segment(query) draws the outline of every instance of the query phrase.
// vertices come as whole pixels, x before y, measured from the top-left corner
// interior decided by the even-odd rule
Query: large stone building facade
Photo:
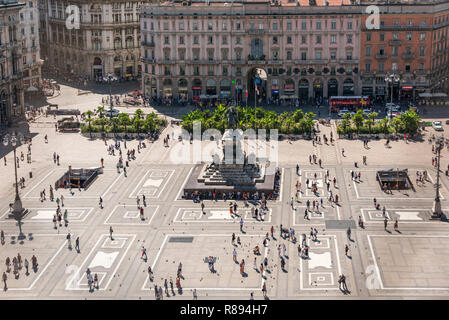
[[[100,0],[96,1],[78,0],[71,1],[57,0],[41,0],[40,9],[42,54],[46,67],[62,74],[73,74],[92,79],[99,79],[110,74],[119,77],[137,77],[140,73],[140,47],[139,16],[142,1],[131,0],[125,1],[118,0],[112,1]],[[66,28],[66,19],[75,12],[70,9],[68,14],[65,9],[70,5],[75,5],[79,9],[80,21],[79,28]]]
[[[345,2],[329,1],[327,6],[322,3],[313,3],[306,0],[282,2],[256,1],[233,2],[217,1],[208,3],[189,1],[143,6],[141,21],[142,42],[143,89],[146,96],[184,98],[196,100],[203,96],[220,98],[229,97],[239,100],[245,99],[247,91],[250,102],[255,93],[253,81],[256,69],[268,76],[258,87],[260,97],[268,99],[295,99],[324,98],[334,95],[355,95],[361,91],[358,82],[361,7]]]
[[[428,92],[447,91],[449,87],[449,49],[447,45],[449,24],[449,1],[420,1],[413,3],[391,3],[385,4],[376,2],[380,10],[380,28],[369,30],[362,24],[361,37],[361,76],[362,94],[378,97],[386,97],[390,99],[393,92],[393,99],[412,100],[417,97],[419,93]],[[385,82],[385,76],[393,73],[399,75],[399,81],[392,84]],[[362,19],[366,19],[365,14]]]
[[[39,89],[41,86],[41,71],[42,61],[40,57],[39,26],[39,19],[38,0],[27,0],[24,7],[21,9],[19,14],[20,18],[19,30],[21,34],[22,42],[22,52],[23,74],[23,85],[25,97],[31,99],[37,94],[39,94]]]
[[[384,99],[389,93],[385,75],[396,70],[401,74],[401,80],[393,90],[396,97],[413,98],[418,92],[439,90],[449,85],[447,52],[448,0],[412,1],[374,1],[278,0],[236,1],[214,0],[208,2],[193,0],[174,1],[143,6],[141,16],[142,49],[141,56],[143,73],[142,87],[146,97],[198,99],[205,97],[223,98],[228,97],[238,100],[244,100],[247,94],[250,102],[255,95],[254,78],[256,71],[268,76],[259,86],[259,97],[307,100],[313,98],[347,95],[368,95]],[[380,8],[380,29],[367,29],[366,22],[368,16],[365,12],[367,7],[374,4]]]
[[[20,21],[19,12],[26,4],[20,3],[16,0],[2,0],[0,3],[0,95],[0,128],[24,115],[24,95],[22,77],[23,79],[22,52],[22,48],[21,35],[18,26]]]

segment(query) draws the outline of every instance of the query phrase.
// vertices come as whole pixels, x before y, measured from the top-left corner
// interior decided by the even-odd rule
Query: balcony
[[[388,55],[384,54],[376,54],[376,59],[387,59],[388,57]]]
[[[154,59],[147,57],[142,57],[141,60],[141,62],[150,63],[155,63],[155,59]]]
[[[277,59],[275,60],[270,60],[269,59],[268,64],[279,65],[283,63],[283,61],[281,60],[277,60]]]
[[[403,59],[412,59],[416,57],[414,54],[410,53],[404,53],[402,56]]]
[[[417,69],[413,71],[415,72],[413,73],[416,73],[416,75],[425,75],[429,72],[423,69]]]
[[[264,60],[248,60],[248,62],[246,62],[250,65],[257,64],[266,64],[266,61]]]
[[[400,45],[398,46],[402,45],[402,41],[400,40],[390,40],[389,43],[390,46],[395,46]]]
[[[261,29],[249,29],[245,32],[247,32],[247,34],[254,35],[261,35],[265,33],[265,30]]]
[[[153,42],[148,42],[142,41],[141,44],[143,46],[154,47],[155,45],[155,43]]]

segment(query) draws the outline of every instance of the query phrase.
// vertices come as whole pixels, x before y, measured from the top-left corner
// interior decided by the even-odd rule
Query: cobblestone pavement
[[[5,232],[5,242],[1,245],[0,274],[6,271],[5,260],[19,254],[30,262],[29,274],[23,265],[16,279],[12,271],[6,273],[8,290],[0,292],[2,298],[67,299],[155,299],[154,285],[162,286],[167,278],[169,298],[164,292],[164,299],[192,299],[192,289],[197,289],[200,299],[248,299],[252,291],[258,300],[263,298],[261,287],[265,281],[270,299],[311,299],[448,298],[449,284],[447,278],[449,253],[447,247],[449,226],[446,222],[430,220],[432,204],[435,193],[432,182],[436,180],[436,171],[431,164],[431,145],[427,142],[391,142],[392,148],[386,148],[383,141],[372,141],[366,149],[360,141],[338,140],[333,144],[319,144],[315,147],[308,141],[279,142],[279,166],[282,170],[281,199],[268,203],[269,211],[262,222],[251,217],[251,207],[239,202],[238,214],[244,219],[243,233],[239,227],[239,218],[229,218],[229,201],[205,201],[204,214],[198,204],[180,198],[182,187],[194,165],[173,163],[172,151],[183,142],[171,141],[167,149],[160,140],[137,152],[137,141],[127,143],[127,149],[136,149],[136,159],[131,161],[126,176],[116,171],[117,156],[109,155],[103,141],[89,139],[77,134],[55,133],[53,119],[41,118],[29,128],[34,136],[32,147],[32,163],[20,162],[18,177],[25,177],[25,187],[20,189],[23,206],[31,210],[23,221],[24,240],[17,240],[18,224],[7,217],[9,203],[14,200],[12,154],[5,149],[7,165],[0,161],[0,175],[4,184],[0,191],[0,229]],[[87,190],[56,190],[55,197],[64,196],[64,207],[68,212],[68,225],[54,227],[52,219],[57,203],[48,199],[48,190],[70,165],[75,168],[100,166],[100,158],[105,158],[105,170]],[[430,180],[415,187],[415,191],[383,193],[374,179],[375,170],[383,168],[408,168],[414,183],[417,171],[428,170]],[[323,206],[304,219],[305,202],[325,198],[328,193],[323,183],[325,170],[338,181],[330,190],[340,196],[340,206],[333,206],[324,201]],[[62,108],[76,105],[81,108],[91,108],[101,102],[101,95],[76,96],[74,91],[64,86],[61,96],[54,99]],[[298,239],[305,233],[310,249],[308,259],[298,257],[297,244],[280,237],[280,224],[285,228],[293,228]],[[443,208],[449,212],[449,180],[443,174],[441,193]],[[89,292],[85,271],[87,267],[99,276],[99,288]],[[175,283],[179,261],[183,264],[182,292],[170,289],[170,276]],[[354,227],[349,241],[344,228],[339,228],[339,224],[357,223],[359,215],[365,221],[365,228]],[[290,200],[294,193],[296,181],[301,181],[303,192],[291,210]],[[318,196],[305,187],[307,179],[317,174]],[[136,196],[146,194],[143,221],[139,215]],[[386,209],[385,215],[390,219],[385,231],[382,211],[374,208],[373,197]],[[349,293],[342,292],[337,281],[340,273],[346,276]],[[323,168],[308,163],[310,154],[315,154],[323,160]],[[273,224],[275,232],[265,248],[261,242]],[[269,266],[261,273],[253,268],[255,258],[258,268],[266,256]],[[239,272],[239,264],[232,260],[235,248],[238,262],[244,259],[246,263],[243,275]],[[206,259],[209,255],[215,257],[215,272],[210,272]],[[311,226],[318,230],[318,241],[313,241],[308,237]],[[447,168],[449,151],[442,151],[442,167]],[[360,181],[352,181],[350,170],[362,173]],[[281,270],[278,245],[285,246],[280,252],[287,265]],[[38,260],[38,267],[32,271],[31,258],[34,254]],[[333,126],[320,128],[327,135],[336,130]],[[60,166],[53,162],[53,151],[60,155]],[[149,265],[154,270],[154,280],[150,281],[147,271]],[[241,244],[231,244],[232,233],[239,237]],[[66,236],[70,231],[73,248],[69,250]],[[45,188],[48,200],[40,201],[40,193]],[[142,245],[147,249],[147,261],[142,260]],[[170,126],[163,131],[163,136],[178,128]],[[261,249],[260,255],[254,255],[253,249],[257,244]],[[16,152],[26,154],[26,146],[20,146]],[[80,251],[74,248],[77,236],[80,240]],[[398,219],[399,231],[393,230],[393,222]],[[367,155],[367,165],[362,165],[362,155]],[[300,166],[300,175],[295,174],[297,162]],[[104,208],[99,207],[100,195],[104,201]],[[110,226],[114,229],[112,241],[109,232]],[[48,135],[48,143],[44,142],[44,135]],[[345,255],[345,244],[349,250]]]

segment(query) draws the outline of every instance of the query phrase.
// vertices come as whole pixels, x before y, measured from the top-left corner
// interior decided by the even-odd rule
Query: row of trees
[[[344,115],[337,127],[337,132],[340,134],[348,134],[352,133],[363,134],[371,133],[376,134],[382,133],[386,134],[393,133],[406,133],[413,134],[417,132],[419,128],[421,117],[412,109],[411,109],[391,119],[387,118],[376,120],[378,113],[372,113],[366,116],[361,109],[356,114],[352,115],[348,113]]]
[[[166,120],[160,118],[153,112],[144,116],[142,109],[137,109],[132,117],[126,113],[121,113],[117,116],[111,118],[107,116],[104,107],[100,106],[96,110],[92,111],[90,110],[86,112],[86,123],[81,126],[81,132],[85,133],[86,132],[93,133],[91,132],[122,133],[141,133],[157,131],[162,127],[166,125]]]
[[[255,109],[242,107],[238,106],[236,109],[238,116],[238,128],[244,130],[251,128],[260,129],[278,129],[279,133],[290,134],[296,134],[311,133],[314,123],[315,114],[311,112],[305,113],[299,109],[293,112],[284,112],[280,114],[273,111],[269,111],[259,107]],[[182,117],[183,123],[183,128],[190,132],[193,132],[193,121],[200,121],[202,131],[213,128],[217,129],[223,133],[228,128],[227,117],[227,106],[220,105],[214,110],[207,109],[205,110],[195,110]]]

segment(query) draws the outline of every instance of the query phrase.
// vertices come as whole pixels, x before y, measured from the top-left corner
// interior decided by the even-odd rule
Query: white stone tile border
[[[319,222],[320,223],[315,223],[312,225],[320,226],[324,226],[325,224],[324,219],[325,213],[324,211],[321,217],[311,217],[309,221],[310,221],[311,224],[313,220],[318,220]],[[292,219],[292,227],[294,227],[313,226],[310,224],[296,224],[295,217],[295,211],[291,209],[291,205],[290,208]],[[335,210],[336,210],[337,220],[341,220],[341,218],[339,206],[336,205],[334,208],[330,207],[331,208]],[[305,206],[300,205],[302,206],[295,206],[295,208],[300,208],[304,209],[308,206],[304,205]],[[296,210],[296,213],[300,215],[299,216],[303,215],[303,210],[299,212]],[[329,209],[329,206],[325,207]],[[310,217],[310,212],[309,215]]]
[[[41,271],[38,271],[39,273],[35,280],[33,281],[29,287],[23,288],[9,288],[8,286],[8,291],[31,291],[37,282],[42,276],[48,268],[52,263],[56,257],[61,251],[61,250],[67,246],[66,241],[66,235],[64,234],[33,234],[33,237],[40,236],[61,237],[62,241],[62,243],[59,247],[56,252],[50,259]]]
[[[60,207],[63,212],[65,209],[70,210],[87,210],[87,213],[84,214],[84,218],[83,219],[73,220],[69,220],[69,223],[84,222],[94,209],[93,207]],[[21,221],[28,223],[47,223],[52,222],[52,220],[38,219],[31,219],[27,217]],[[8,222],[12,222],[17,223],[15,219],[2,220],[8,213],[9,215],[10,210],[8,209],[0,218],[0,223]],[[56,212],[56,208],[50,208],[43,207],[39,208],[28,208],[26,209],[33,210],[51,210]]]
[[[202,219],[194,220],[183,220],[179,220],[180,213],[183,212],[183,217],[186,210],[199,211],[201,212],[201,207],[182,207],[178,208],[177,212],[173,220],[174,223],[238,223],[240,220],[239,216],[234,219],[224,219],[222,220],[214,219],[200,220]],[[259,224],[267,223],[271,223],[272,219],[272,210],[273,209],[269,208],[268,218],[263,221],[257,221],[251,217],[245,220],[244,218],[244,224],[250,223]],[[238,211],[239,215],[243,211],[245,214],[245,218],[249,214],[251,214],[250,209],[244,209],[240,208]],[[218,208],[214,207],[209,210],[224,211],[229,212],[229,208]]]
[[[449,236],[439,235],[367,235],[368,243],[375,268],[377,275],[377,279],[379,283],[382,290],[417,290],[415,291],[424,290],[449,290],[449,287],[385,287],[382,280],[379,267],[377,263],[377,259],[376,259],[373,246],[371,240],[372,237],[399,237],[408,238],[406,237],[413,238],[449,238]]]
[[[229,237],[231,234],[166,234],[163,241],[151,266],[154,273],[155,271],[155,267],[164,248],[170,236],[195,237],[201,237],[199,236],[208,237]],[[193,288],[187,287],[183,287],[183,291],[196,289],[198,291],[204,290],[205,291],[250,291],[261,290],[265,279],[261,278],[261,283],[259,287],[247,288],[237,288],[225,287],[221,288],[205,287],[197,287]],[[149,276],[147,272],[145,280],[141,288],[142,291],[150,291],[154,290],[154,287],[146,287],[149,281]],[[244,234],[239,237],[250,237],[252,236],[265,237],[265,234]],[[264,248],[264,258],[267,257],[269,246]],[[264,270],[263,275],[266,276],[266,270]]]
[[[153,219],[159,210],[160,205],[149,205],[143,208],[152,208],[150,207],[156,208],[154,212],[149,220],[146,219],[145,222],[138,223],[130,222],[131,223],[125,222],[108,222],[116,210],[120,207],[132,207],[136,208],[136,205],[130,205],[127,204],[123,205],[116,205],[108,216],[103,223],[103,225],[113,225],[134,226],[146,226],[150,225]],[[136,218],[140,220],[139,216]],[[128,212],[130,211],[125,211]]]
[[[155,169],[151,168],[146,170],[146,172],[139,181],[136,185],[136,186],[133,190],[129,195],[128,198],[134,199],[138,196],[136,195],[140,195],[143,188],[141,186],[139,190],[139,191],[136,192],[137,188],[142,184],[144,180],[150,172],[153,173],[154,171],[171,172],[168,178],[163,178],[163,186],[161,187],[156,188],[159,189],[157,194],[156,196],[150,195],[152,196],[146,195],[146,197],[151,198],[159,198],[164,190],[165,188],[168,184],[175,171],[175,169]]]
[[[300,271],[301,269],[300,276],[300,290],[309,290],[313,291],[320,290],[341,290],[337,287],[331,287],[321,288],[323,287],[317,288],[304,288],[303,281],[304,281],[303,276],[304,278],[303,259],[300,259]],[[332,238],[334,239],[335,247],[335,252],[337,263],[337,270],[338,274],[342,274],[342,270],[340,260],[338,246],[337,236],[335,235],[324,235],[320,238],[328,237],[330,242],[331,237]],[[310,274],[309,276],[309,281],[310,279]],[[333,250],[330,251],[333,252]]]
[[[71,281],[66,282],[65,286],[65,290],[70,291],[77,291],[81,290],[85,292],[86,288],[72,287],[72,282],[77,279],[77,286],[80,282],[82,277],[85,276],[85,268],[83,268],[86,264],[89,258],[93,253],[96,248],[98,249],[102,248],[97,248],[102,239],[106,239],[111,235],[107,234],[100,234],[99,238],[86,257],[79,267],[79,271],[78,278]],[[109,285],[117,271],[130,248],[136,237],[136,234],[117,234],[112,237],[121,238],[126,237],[127,239],[131,239],[129,243],[112,273],[108,281],[104,287],[103,286],[97,289],[103,291],[107,289]]]
[[[376,209],[362,208],[361,209],[361,214],[364,224],[383,224],[384,222],[383,220],[379,221],[366,220],[365,211],[373,211]],[[402,224],[424,224],[422,223],[429,224],[440,224],[440,226],[442,222],[438,220],[432,221],[423,221],[401,220],[397,220]],[[412,211],[410,210],[417,211],[431,211],[432,209],[430,205],[428,209],[422,208],[413,208],[409,209],[403,208],[390,208],[386,210],[386,214],[388,217],[389,221],[392,221],[388,213],[388,211],[393,211],[397,210],[398,211],[405,210]],[[444,212],[448,212],[449,214],[449,208],[442,208],[443,213]]]
[[[312,275],[319,275],[321,274],[326,275],[330,275],[330,283],[319,283],[317,282],[316,286],[326,285],[333,286],[335,284],[334,281],[334,277],[332,272],[312,272],[310,273],[309,274],[309,285],[312,286],[312,278],[311,280]]]

